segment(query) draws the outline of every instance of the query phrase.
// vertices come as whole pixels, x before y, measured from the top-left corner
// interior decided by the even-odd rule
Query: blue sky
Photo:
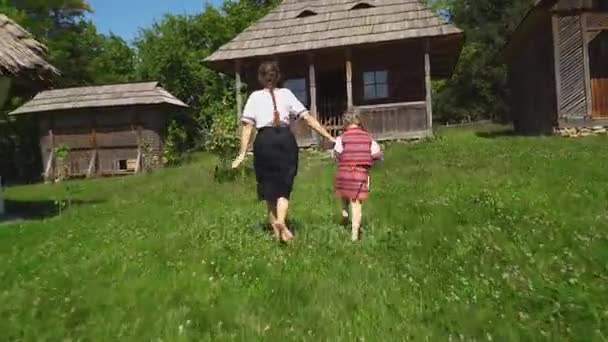
[[[189,13],[198,13],[203,9],[206,3],[217,4],[221,0],[87,0],[95,12],[91,16],[100,33],[107,33],[112,32],[121,36],[128,41],[130,41],[137,36],[139,28],[150,26],[156,19],[160,19],[166,13],[180,14]]]

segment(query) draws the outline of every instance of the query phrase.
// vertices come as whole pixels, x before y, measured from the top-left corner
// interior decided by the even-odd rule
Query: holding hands
[[[232,168],[235,169],[239,167],[245,159],[246,158],[246,154],[239,154],[232,163]]]

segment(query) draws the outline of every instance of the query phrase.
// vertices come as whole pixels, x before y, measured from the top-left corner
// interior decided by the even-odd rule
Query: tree
[[[458,65],[452,78],[447,81],[437,85],[436,110],[439,119],[446,122],[468,119],[472,120],[484,118],[503,118],[507,116],[506,95],[506,72],[504,66],[500,64],[497,57],[502,47],[506,44],[508,37],[522,19],[524,14],[529,8],[530,0],[431,0],[428,4],[454,24],[464,30],[466,37],[466,42]]]
[[[150,28],[142,30],[135,43],[138,51],[139,63],[137,68],[138,78],[159,80],[172,93],[186,102],[192,109],[192,116],[173,118],[172,129],[173,135],[169,135],[169,144],[174,147],[176,153],[193,147],[202,146],[205,142],[205,138],[212,129],[214,122],[219,124],[227,121],[216,118],[235,115],[234,90],[233,80],[205,67],[202,62],[208,56],[270,10],[279,1],[257,1],[249,0],[231,1],[227,0],[218,8],[208,5],[201,14],[193,15],[168,15]]]
[[[97,39],[96,54],[89,63],[89,72],[94,75],[92,80],[96,84],[122,83],[138,80],[135,73],[137,60],[136,51],[128,45],[124,39],[111,33],[108,35],[98,35]]]

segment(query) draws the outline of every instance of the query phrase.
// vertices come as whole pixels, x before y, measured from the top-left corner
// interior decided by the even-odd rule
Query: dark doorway
[[[341,128],[341,119],[342,113],[347,109],[347,101],[346,82],[345,71],[341,70],[333,70],[319,72],[317,84],[317,104],[320,121],[329,129],[333,130]]]
[[[589,56],[591,80],[592,106],[592,116],[595,118],[608,118],[608,31],[601,31],[592,39],[589,45]]]

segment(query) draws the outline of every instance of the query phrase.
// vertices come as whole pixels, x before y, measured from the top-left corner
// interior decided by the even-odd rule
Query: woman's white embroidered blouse
[[[243,112],[242,121],[249,124],[255,125],[258,129],[263,127],[272,126],[274,117],[274,108],[271,94],[267,88],[262,90],[254,91],[249,97],[247,101]],[[274,90],[277,107],[281,122],[285,126],[289,125],[292,121],[298,119],[302,113],[308,112],[306,108],[288,88],[278,88]]]

